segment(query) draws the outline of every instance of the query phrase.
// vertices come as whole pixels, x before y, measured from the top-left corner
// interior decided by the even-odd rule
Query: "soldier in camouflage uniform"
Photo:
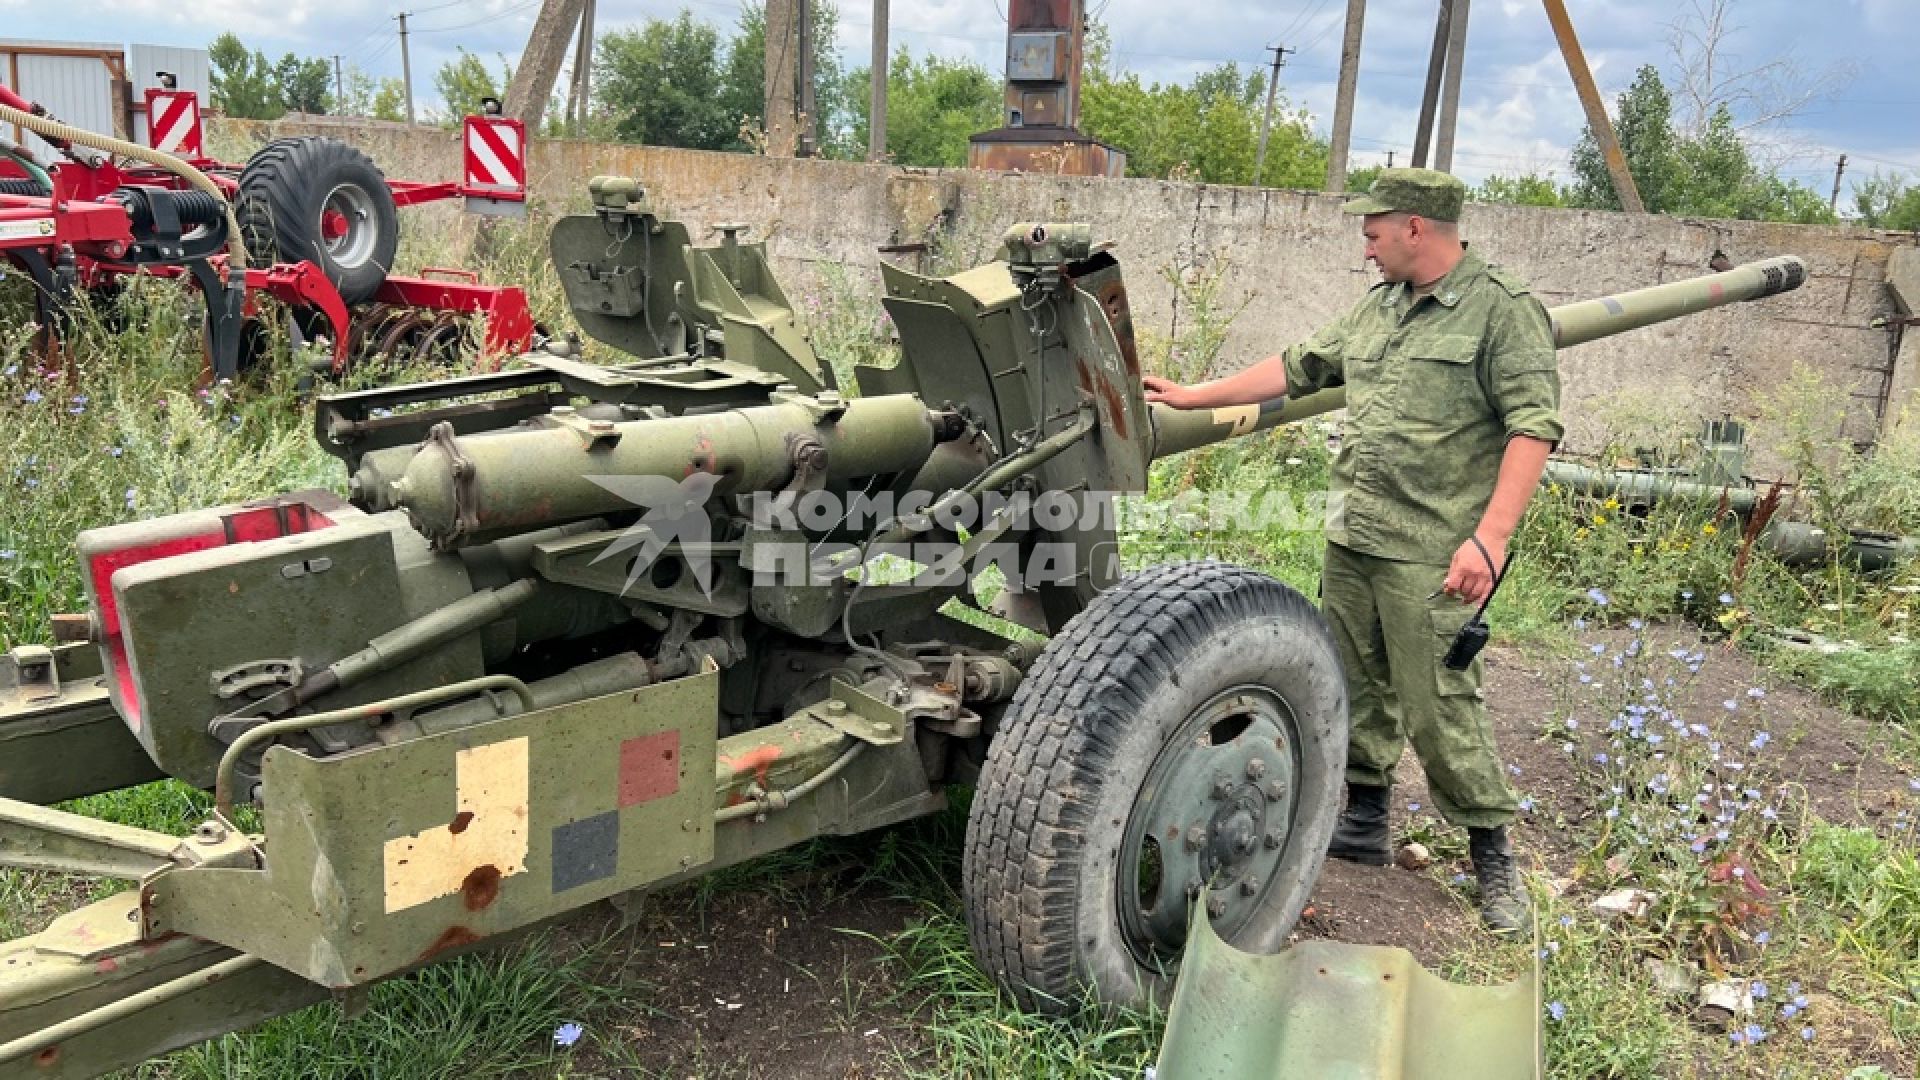
[[[1483,922],[1495,932],[1521,932],[1528,918],[1506,831],[1517,805],[1496,751],[1481,695],[1482,661],[1456,672],[1441,663],[1456,634],[1491,591],[1509,539],[1561,433],[1555,348],[1546,311],[1522,282],[1466,250],[1456,229],[1466,189],[1451,175],[1424,169],[1388,169],[1344,211],[1362,217],[1367,252],[1384,276],[1353,309],[1299,345],[1226,378],[1188,388],[1149,376],[1147,398],[1181,408],[1211,408],[1254,403],[1345,384],[1349,400],[1342,445],[1333,466],[1322,587],[1323,610],[1347,668],[1351,706],[1347,804],[1329,854],[1379,866],[1390,861],[1388,810],[1392,772],[1410,738],[1442,816],[1469,831],[1471,857],[1481,886]]]

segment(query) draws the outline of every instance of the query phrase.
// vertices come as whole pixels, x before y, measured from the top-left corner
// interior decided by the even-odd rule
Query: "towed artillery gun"
[[[885,305],[901,340],[897,365],[859,367],[856,397],[812,351],[758,244],[691,245],[685,226],[657,217],[632,181],[598,178],[594,211],[556,224],[552,254],[581,328],[632,358],[601,367],[560,341],[506,371],[320,399],[316,434],[349,471],[348,498],[311,490],[83,533],[78,546],[91,610],[57,622],[62,645],[18,647],[0,660],[0,863],[138,882],[0,947],[0,1076],[91,1076],[480,947],[594,902],[643,893],[821,835],[860,833],[940,810],[954,785],[975,785],[963,867],[969,927],[980,961],[1025,1005],[1166,999],[1197,896],[1218,936],[1249,952],[1279,949],[1315,884],[1340,801],[1347,701],[1336,650],[1309,600],[1265,575],[1208,560],[1121,573],[1110,500],[1144,489],[1153,459],[1340,407],[1342,392],[1242,408],[1185,413],[1145,403],[1120,266],[1080,225],[1021,225],[1008,232],[1002,260],[939,280],[884,267]],[[1800,284],[1802,263],[1787,258],[1554,311],[1562,345]],[[215,791],[216,813],[184,839],[52,810],[54,802],[166,776]],[[987,618],[976,584],[990,564],[1006,583]],[[236,825],[240,804],[258,806],[258,833]]]

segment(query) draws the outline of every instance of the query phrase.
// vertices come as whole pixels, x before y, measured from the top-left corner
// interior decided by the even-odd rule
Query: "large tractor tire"
[[[1295,924],[1320,873],[1341,801],[1348,720],[1345,680],[1334,642],[1309,600],[1272,578],[1223,563],[1202,561],[1158,566],[1123,581],[1098,597],[1052,639],[1016,693],[987,752],[968,822],[963,881],[971,942],[978,959],[1023,1006],[1044,1011],[1068,1010],[1092,995],[1107,1003],[1167,1002],[1186,938],[1190,908],[1206,885],[1211,923],[1224,939],[1247,952],[1274,952]]]
[[[380,170],[358,149],[320,136],[277,139],[252,156],[240,175],[236,212],[251,264],[257,268],[305,260],[317,265],[349,305],[370,299],[385,280],[398,246],[398,218],[393,196]]]

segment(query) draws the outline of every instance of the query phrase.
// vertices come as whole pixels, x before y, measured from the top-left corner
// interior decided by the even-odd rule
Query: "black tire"
[[[1016,693],[990,745],[970,813],[962,875],[969,930],[976,958],[1025,1007],[1052,1012],[1074,1007],[1090,992],[1104,1002],[1133,1005],[1167,1001],[1187,928],[1189,882],[1203,874],[1211,879],[1215,929],[1240,949],[1269,953],[1284,944],[1316,882],[1339,810],[1346,754],[1347,692],[1336,647],[1311,602],[1269,576],[1214,561],[1155,566],[1104,592],[1052,639]]]
[[[398,245],[398,217],[392,193],[379,169],[360,150],[322,136],[276,139],[250,158],[240,176],[235,209],[251,264],[257,268],[306,260],[317,265],[349,305],[370,299],[384,282]]]

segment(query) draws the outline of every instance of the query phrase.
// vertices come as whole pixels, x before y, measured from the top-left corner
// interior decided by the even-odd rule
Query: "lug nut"
[[[1223,897],[1216,894],[1209,897],[1207,901],[1207,911],[1210,917],[1218,918],[1224,915],[1226,910],[1226,903]]]
[[[1258,879],[1249,877],[1241,882],[1240,886],[1240,890],[1243,896],[1251,897],[1255,895],[1259,889],[1260,883]]]
[[[1267,770],[1267,766],[1263,759],[1256,758],[1249,761],[1246,767],[1246,774],[1249,779],[1257,781],[1263,777]]]
[[[1198,897],[1202,888],[1202,883],[1198,878],[1190,880],[1186,887],[1186,892],[1187,896],[1190,900]]]
[[[1285,797],[1286,791],[1285,786],[1277,780],[1267,783],[1263,789],[1268,798],[1275,800],[1279,800]]]
[[[1204,847],[1207,837],[1207,830],[1198,826],[1189,829],[1185,836],[1185,846],[1190,851],[1197,852]]]
[[[1281,845],[1282,840],[1280,834],[1276,831],[1271,831],[1265,834],[1264,841],[1265,847],[1270,850],[1278,849]]]
[[[1212,798],[1216,800],[1224,800],[1231,795],[1233,788],[1232,781],[1225,777],[1217,777],[1212,788]]]

